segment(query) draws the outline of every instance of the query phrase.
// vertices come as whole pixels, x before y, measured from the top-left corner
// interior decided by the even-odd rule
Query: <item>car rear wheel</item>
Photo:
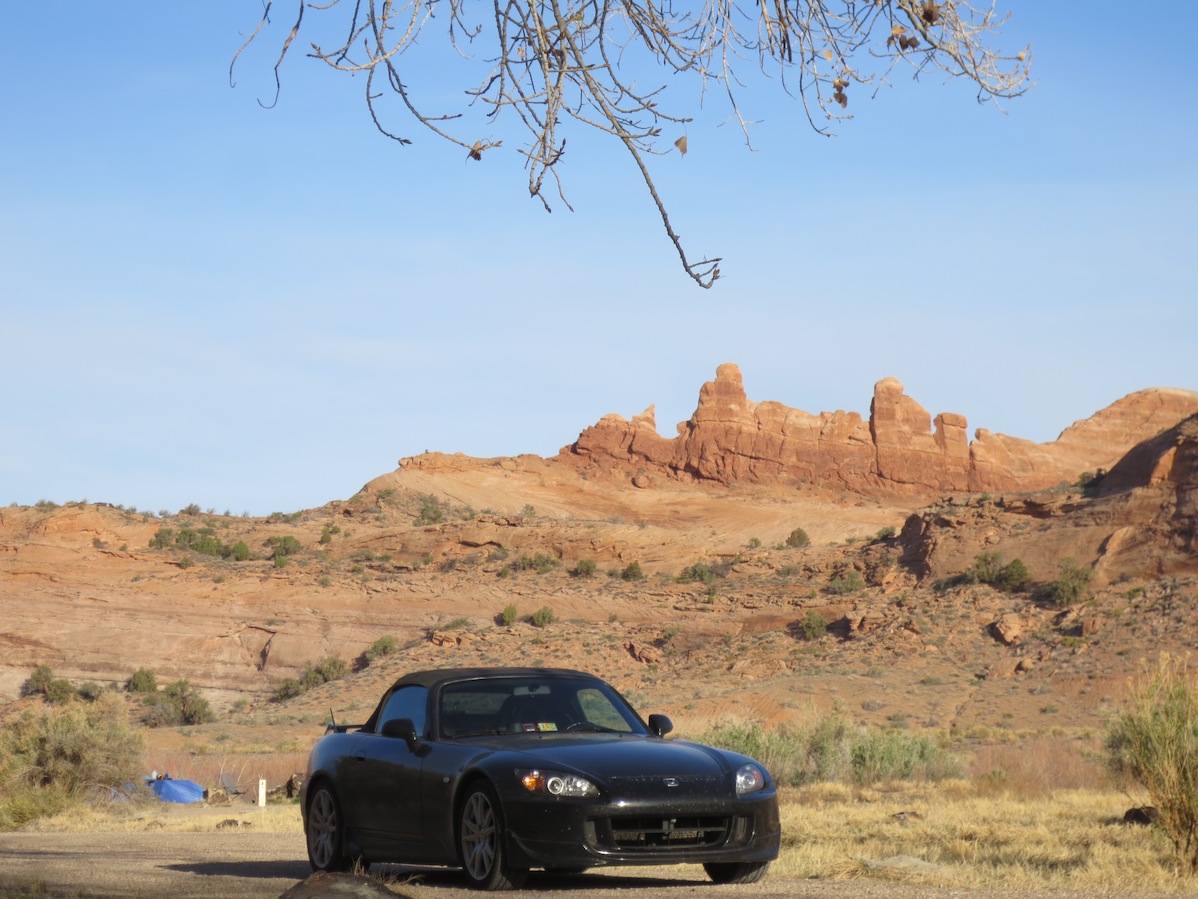
[[[473,887],[485,890],[499,890],[516,889],[525,881],[527,870],[509,866],[507,860],[501,807],[494,790],[486,782],[478,782],[469,788],[461,807],[458,832],[460,856],[465,875]]]
[[[324,783],[315,789],[309,802],[306,831],[306,840],[311,868],[318,871],[345,871],[351,866],[344,850],[344,824],[339,805],[331,788]]]
[[[765,876],[770,866],[770,862],[762,863],[708,863],[704,865],[704,869],[713,882],[721,884],[749,884],[761,881]]]

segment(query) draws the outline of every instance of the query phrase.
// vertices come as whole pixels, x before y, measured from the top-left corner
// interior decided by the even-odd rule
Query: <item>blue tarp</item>
[[[166,778],[151,781],[152,790],[157,797],[164,801],[183,804],[199,802],[203,800],[205,791],[201,786],[191,781]]]

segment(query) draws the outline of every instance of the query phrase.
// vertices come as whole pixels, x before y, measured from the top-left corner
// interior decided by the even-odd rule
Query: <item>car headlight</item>
[[[582,777],[572,774],[536,769],[517,770],[520,782],[529,792],[557,797],[583,798],[598,795],[598,788],[590,781]]]
[[[756,764],[745,764],[736,771],[736,795],[741,796],[763,789],[766,783],[765,772]]]

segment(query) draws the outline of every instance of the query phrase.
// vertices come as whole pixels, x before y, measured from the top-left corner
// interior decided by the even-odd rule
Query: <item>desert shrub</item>
[[[165,549],[175,545],[176,533],[173,528],[164,527],[160,527],[151,540],[149,544],[149,548],[160,549]]]
[[[530,622],[537,627],[544,627],[552,623],[557,619],[552,608],[548,606],[543,607],[534,612],[530,618]]]
[[[214,715],[207,700],[193,687],[187,679],[181,679],[168,685],[160,691],[146,695],[143,723],[150,727],[192,725],[201,724],[214,720]]]
[[[896,534],[896,528],[892,526],[887,526],[880,529],[875,536],[875,541],[882,541],[892,539]]]
[[[797,527],[788,535],[785,541],[785,546],[793,548],[803,548],[810,546],[810,539],[806,531],[802,527]]]
[[[854,726],[842,712],[837,711],[806,727],[789,725],[766,729],[759,723],[728,723],[715,725],[697,738],[699,742],[742,753],[761,761],[781,786],[798,786],[821,782],[849,782],[863,786],[894,779],[940,780],[959,777],[965,772],[963,760],[940,746],[933,736]]]
[[[414,526],[428,526],[443,523],[446,519],[446,512],[449,505],[432,494],[426,494],[419,497],[419,510],[413,521]]]
[[[33,670],[23,686],[21,692],[23,696],[45,695],[54,679],[52,669],[46,665],[38,665]]]
[[[158,687],[155,673],[150,669],[143,667],[131,674],[125,685],[127,692],[134,693],[152,693],[157,691]]]
[[[1008,563],[1004,563],[1002,554],[998,552],[983,552],[976,556],[973,565],[959,578],[953,580],[954,583],[981,583],[990,585],[1009,592],[1016,592],[1027,587],[1031,579],[1025,564],[1019,559],[1015,559]]]
[[[63,706],[28,709],[9,721],[0,734],[0,830],[19,826],[36,817],[58,811],[70,802],[95,792],[105,796],[135,779],[141,766],[143,746],[140,735],[129,726],[124,701],[115,693],[106,692],[91,703],[74,702]]]
[[[82,684],[76,688],[75,693],[79,698],[87,702],[96,702],[106,689],[101,685],[94,681],[89,681]]]
[[[1061,561],[1058,578],[1049,585],[1048,595],[1052,602],[1059,606],[1067,606],[1075,604],[1083,597],[1093,573],[1089,567],[1079,566],[1070,557]]]
[[[848,569],[834,576],[827,586],[828,592],[837,595],[844,595],[854,593],[864,589],[865,583],[860,573],[854,569]]]
[[[638,561],[633,561],[621,571],[620,576],[624,581],[638,581],[643,580],[645,576]]]
[[[589,578],[595,575],[597,568],[595,561],[591,559],[580,559],[573,570],[573,574],[577,577],[584,577]]]
[[[345,660],[335,656],[330,656],[315,663],[309,663],[300,678],[300,683],[305,691],[345,677],[349,672],[349,665]]]
[[[1030,574],[1026,566],[1020,559],[1016,558],[1004,566],[999,572],[995,583],[1000,589],[1010,592],[1016,592],[1026,589],[1031,582]]]
[[[197,503],[192,503],[179,510],[179,515],[197,516],[201,514],[201,508]]]
[[[242,539],[232,545],[227,547],[225,552],[221,554],[232,561],[245,561],[249,559],[251,555],[250,548]]]
[[[62,678],[55,678],[48,685],[44,693],[46,701],[55,705],[64,705],[77,696],[75,688],[71,682]]]
[[[709,585],[713,584],[720,575],[717,571],[704,561],[698,561],[682,570],[678,577],[679,583],[690,583],[699,582]]]
[[[386,635],[375,640],[365,652],[364,657],[368,663],[393,653],[398,649],[398,644],[394,636]]]
[[[550,555],[543,553],[537,553],[533,556],[523,554],[514,562],[510,566],[512,570],[517,571],[531,570],[538,574],[545,574],[560,566],[560,560]]]
[[[277,702],[282,702],[300,696],[305,690],[298,680],[293,678],[288,678],[281,682],[275,689],[272,694],[272,701]]]
[[[519,618],[518,610],[515,604],[508,604],[503,610],[500,615],[500,622],[506,626],[512,626]]]
[[[827,632],[827,623],[823,616],[813,610],[809,610],[797,624],[797,632],[807,640],[817,640]]]
[[[1191,876],[1198,875],[1198,692],[1194,676],[1185,663],[1162,653],[1156,671],[1146,671],[1134,682],[1124,703],[1108,724],[1105,740],[1109,766],[1122,786],[1132,781],[1144,787],[1160,814],[1159,823],[1173,844],[1180,865]]]
[[[283,557],[294,555],[302,550],[302,545],[298,539],[291,535],[271,536],[267,542],[273,554],[276,559]]]

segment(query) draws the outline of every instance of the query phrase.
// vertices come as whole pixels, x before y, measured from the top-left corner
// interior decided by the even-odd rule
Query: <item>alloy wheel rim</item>
[[[309,815],[309,847],[313,862],[320,868],[326,867],[332,859],[333,847],[337,824],[335,808],[330,794],[325,790],[320,790],[314,798]]]
[[[475,793],[468,799],[462,822],[462,833],[461,837],[464,864],[471,877],[477,880],[483,880],[488,876],[494,863],[495,854],[496,822],[494,811],[487,797],[481,793]]]

